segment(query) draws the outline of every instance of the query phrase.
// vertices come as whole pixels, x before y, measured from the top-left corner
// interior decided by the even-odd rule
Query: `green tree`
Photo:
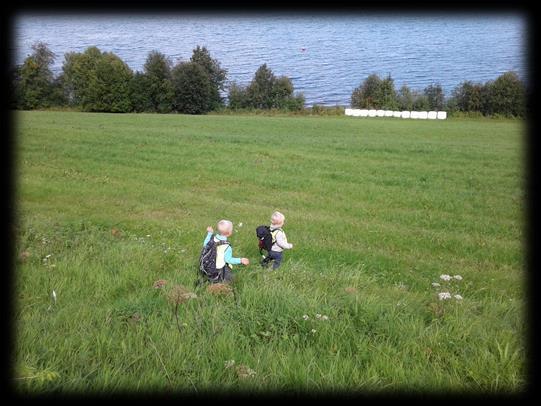
[[[210,79],[211,85],[211,100],[212,110],[217,108],[223,106],[223,99],[220,92],[225,89],[225,83],[227,76],[227,70],[222,68],[218,60],[211,57],[210,53],[206,47],[201,47],[198,45],[193,51],[190,61],[199,64],[207,73]]]
[[[372,74],[367,77],[359,87],[355,88],[352,94],[351,99],[351,106],[355,108],[372,109],[380,107],[378,103],[380,95],[380,87],[382,81],[377,74]]]
[[[175,110],[181,113],[194,114],[203,114],[211,111],[213,107],[212,92],[212,83],[207,72],[198,63],[190,62],[181,62],[174,67],[172,73],[172,80],[174,92],[173,106]]]
[[[456,105],[457,110],[465,112],[482,112],[483,108],[483,102],[482,98],[484,89],[482,84],[477,84],[470,81],[464,81],[454,89],[452,93],[453,100],[452,104]]]
[[[498,77],[497,79],[486,84],[486,91],[485,114],[500,114],[508,116],[525,117],[525,108],[526,104],[525,99],[525,86],[519,78],[517,74],[513,72],[506,72]]]
[[[142,95],[136,96],[137,102],[141,106],[145,106],[145,111],[152,111],[162,113],[166,113],[172,111],[173,105],[173,99],[174,93],[171,78],[172,61],[160,52],[154,50],[148,54],[144,67],[144,77],[138,77],[135,81],[140,87],[139,91],[146,93],[146,97]],[[140,104],[143,99],[146,101],[142,105]]]
[[[262,64],[258,69],[255,74],[253,79],[247,88],[247,96],[251,107],[262,109],[269,109],[273,107],[274,103],[274,84],[276,79],[272,71],[268,68],[266,64]]]
[[[51,66],[55,59],[54,54],[44,42],[38,42],[32,45],[33,53],[26,58],[15,74],[16,80],[14,93],[18,99],[17,105],[22,108],[27,109],[34,109],[43,107],[47,107],[51,105],[51,93],[53,89],[53,75],[51,70]]]
[[[65,61],[63,67],[63,79],[65,94],[71,104],[80,106],[86,111],[113,112],[127,112],[131,110],[130,89],[130,84],[133,74],[130,68],[117,56],[111,52],[102,52],[96,47],[90,47],[83,53],[69,53],[65,55]]]
[[[399,90],[397,95],[398,107],[401,110],[405,110],[410,111],[414,109],[414,94],[408,86],[404,84]]]
[[[389,74],[385,79],[381,80],[376,95],[375,103],[377,108],[389,110],[394,110],[398,109],[398,101],[396,91],[394,85],[394,81]]]
[[[232,82],[229,87],[228,96],[228,104],[229,108],[234,109],[238,109],[250,107],[250,103],[248,97],[246,88],[242,86],[237,84],[236,82]]]
[[[439,111],[443,109],[445,103],[445,99],[443,90],[440,84],[431,84],[424,89],[424,95],[426,96],[428,103],[428,110],[434,110]]]

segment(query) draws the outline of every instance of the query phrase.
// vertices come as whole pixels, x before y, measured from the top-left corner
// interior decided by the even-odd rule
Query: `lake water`
[[[363,15],[359,14],[313,15],[260,14],[256,15],[195,15],[191,14],[147,15],[36,15],[20,14],[15,21],[13,60],[19,64],[31,51],[31,44],[39,40],[46,42],[57,56],[53,71],[60,72],[64,53],[70,51],[82,51],[89,46],[96,45],[102,50],[116,52],[133,70],[141,70],[148,52],[155,48],[176,60],[188,60],[195,45],[205,45],[228,71],[228,79],[247,85],[259,66],[266,62],[276,75],[288,75],[292,80],[296,90],[304,92],[307,104],[349,105],[351,93],[365,77],[374,72],[384,76],[390,73],[397,88],[403,84],[420,90],[431,83],[440,83],[447,94],[463,80],[484,81],[495,78],[505,71],[514,70],[527,81],[527,22],[519,15],[488,14],[484,15]]]

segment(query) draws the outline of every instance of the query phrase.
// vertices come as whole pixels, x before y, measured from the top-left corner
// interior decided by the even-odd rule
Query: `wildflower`
[[[312,334],[315,334],[316,332],[315,328],[314,330],[313,328],[311,331]]]
[[[149,234],[147,234],[146,237],[151,237],[151,235]]]
[[[314,316],[318,319],[319,319],[323,316],[321,314],[317,314]]]
[[[305,314],[306,315],[304,315],[301,317],[305,320],[308,320],[309,318],[309,316]]]
[[[449,299],[451,298],[451,294],[448,292],[442,292],[438,294],[439,300],[444,300]]]
[[[431,284],[433,285],[431,286],[435,287],[439,287],[440,285],[440,284],[435,282]]]
[[[114,237],[119,237],[121,236],[121,232],[120,230],[116,228],[112,228],[111,232]]]
[[[51,257],[52,255],[53,254],[48,254],[48,256],[47,254],[45,258],[47,259]]]
[[[225,361],[224,365],[226,369],[231,367],[235,365],[235,360],[231,359],[233,360],[229,360]]]
[[[456,294],[455,296],[454,294],[454,298],[457,300],[461,300],[464,298],[460,295]]]
[[[215,295],[228,295],[233,293],[232,288],[230,285],[222,283],[215,283],[207,286],[207,292],[208,292]]]
[[[446,274],[442,274],[441,276],[440,274],[440,279],[444,280],[445,281],[449,281],[451,278],[451,276]]]
[[[454,275],[454,279],[458,280],[462,280],[463,279],[462,276],[458,275]]]
[[[329,316],[324,315],[320,318],[325,321],[330,319],[327,317]]]
[[[154,284],[153,287],[157,289],[163,288],[167,283],[167,281],[165,280],[159,279],[161,280],[157,280]]]
[[[236,372],[238,377],[242,379],[246,378],[250,378],[254,376],[255,376],[256,372],[247,366],[241,364],[236,367]]]
[[[20,257],[19,257],[21,261],[25,261],[30,255],[31,254],[27,251],[23,251],[22,253],[21,251]]]
[[[238,225],[239,229],[240,228],[244,225],[243,224],[241,221]]]
[[[192,292],[189,292],[184,286],[180,285],[175,285],[169,293],[168,296],[169,301],[176,305],[183,303],[188,300],[197,298],[196,294]]]

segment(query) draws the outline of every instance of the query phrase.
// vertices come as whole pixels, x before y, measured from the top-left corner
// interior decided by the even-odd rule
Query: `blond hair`
[[[281,212],[277,211],[275,211],[271,216],[271,223],[274,224],[280,224],[284,222],[285,221],[285,217]]]
[[[222,234],[229,231],[232,231],[233,227],[233,223],[232,222],[228,220],[222,219],[217,224],[217,228],[218,232]]]

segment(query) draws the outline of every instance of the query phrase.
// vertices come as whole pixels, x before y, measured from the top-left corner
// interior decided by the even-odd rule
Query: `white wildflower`
[[[454,298],[457,300],[461,300],[464,298],[460,295],[456,294],[455,296],[454,294]]]
[[[449,281],[451,278],[451,276],[446,274],[442,274],[441,276],[440,274],[440,279],[444,280],[445,281]]]
[[[149,234],[147,234],[146,237],[151,237],[151,235]]]
[[[318,319],[319,319],[323,316],[321,314],[317,314],[314,316]]]
[[[448,292],[442,292],[438,294],[439,300],[444,300],[449,299],[451,298],[451,294]]]
[[[45,258],[47,259],[51,257],[52,255],[53,254],[48,254],[48,256],[47,254]]]
[[[328,316],[324,315],[321,317],[321,319],[327,321],[325,320],[329,320]]]
[[[440,287],[440,284],[435,282],[433,282],[432,285],[434,287]]]
[[[229,360],[225,361],[225,368],[229,368],[235,365],[235,360]]]
[[[305,314],[306,315],[304,315],[301,317],[305,320],[308,320],[309,318],[309,316]]]
[[[312,334],[315,334],[316,332],[315,328],[314,330],[313,328],[311,331]]]
[[[239,229],[240,228],[244,225],[243,224],[241,221],[238,225]]]
[[[458,280],[462,280],[463,279],[462,276],[458,275],[454,275],[454,279]]]

